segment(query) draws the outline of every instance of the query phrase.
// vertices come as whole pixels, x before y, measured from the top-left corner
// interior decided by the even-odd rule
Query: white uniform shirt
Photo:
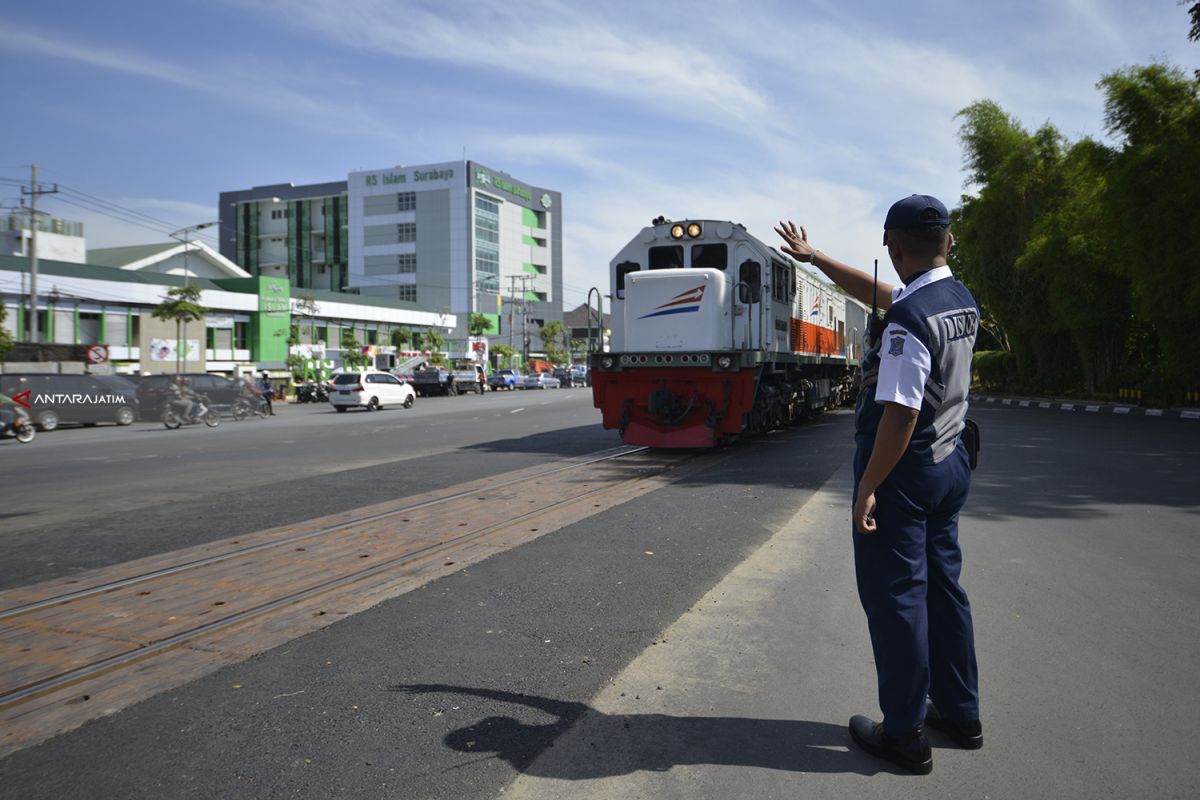
[[[890,322],[883,335],[879,353],[880,360],[875,398],[877,403],[894,402],[916,410],[921,408],[926,384],[931,371],[931,357],[929,351],[920,339],[901,326]],[[931,269],[909,284],[892,290],[892,304],[936,281],[952,277],[951,269],[947,265]]]

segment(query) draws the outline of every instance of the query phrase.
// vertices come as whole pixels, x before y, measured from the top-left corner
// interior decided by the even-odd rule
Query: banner
[[[179,345],[179,340],[171,339],[151,339],[150,346],[150,361],[175,361],[177,356],[177,349]],[[185,361],[197,361],[199,352],[199,340],[193,339],[187,339],[183,351]]]

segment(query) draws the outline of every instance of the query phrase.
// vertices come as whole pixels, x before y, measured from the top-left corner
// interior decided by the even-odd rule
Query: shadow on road
[[[793,772],[874,774],[892,769],[853,749],[845,726],[825,722],[727,717],[691,717],[660,714],[606,714],[583,703],[501,690],[439,684],[406,684],[389,687],[389,691],[407,694],[449,693],[514,704],[555,717],[548,724],[528,724],[510,716],[492,716],[446,734],[444,744],[455,751],[506,761],[523,774],[563,780],[588,780],[645,771],[666,771],[676,766],[705,764],[743,766]],[[580,744],[587,749],[539,759],[568,729],[581,720],[584,725]]]

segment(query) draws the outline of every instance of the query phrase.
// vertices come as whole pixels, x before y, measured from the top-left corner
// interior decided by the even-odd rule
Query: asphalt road
[[[852,748],[842,726],[851,713],[874,711],[872,675],[864,622],[854,594],[845,508],[850,419],[845,412],[714,455],[700,474],[580,522],[286,645],[0,761],[0,797],[697,797],[872,796],[1077,797],[1190,797],[1200,779],[1188,736],[1200,709],[1193,675],[1200,652],[1200,592],[1196,580],[1200,422],[981,406],[985,451],[963,522],[964,582],[975,606],[987,745],[977,754],[938,747],[931,778],[903,776]],[[236,520],[309,513],[304,492],[323,491],[321,505],[397,487],[442,485],[459,473],[477,476],[611,445],[583,392],[562,390],[538,414],[527,438],[508,420],[486,433],[483,422],[515,409],[522,395],[449,400],[480,405],[431,416],[404,448],[431,454],[388,460],[367,434],[357,449],[382,460],[339,473],[332,453],[321,471],[212,494],[206,523],[177,518],[175,533],[137,525],[87,535],[98,558],[159,546],[159,535],[193,537]],[[4,559],[31,551],[26,532],[0,536]],[[224,507],[240,490],[257,494],[240,515]],[[342,423],[374,426],[342,415],[308,428],[297,414],[295,431]],[[51,539],[56,558],[87,565],[60,540]],[[158,506],[143,503],[133,517],[157,520]],[[471,415],[479,416],[480,432],[464,432]],[[458,424],[433,425],[461,413]]]
[[[27,446],[9,439],[0,444],[0,479],[4,500],[0,508],[0,588],[17,586],[368,504],[618,445],[619,436],[600,427],[589,389],[561,389],[419,399],[413,409],[389,408],[373,413],[356,410],[338,414],[327,404],[277,405],[277,416],[236,422],[226,417],[216,429],[195,425],[172,431],[157,423],[138,423],[129,427],[65,428],[40,435]]]

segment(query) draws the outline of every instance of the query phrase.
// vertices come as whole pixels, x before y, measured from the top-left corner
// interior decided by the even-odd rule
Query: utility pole
[[[507,277],[510,279],[509,322],[509,347],[513,350],[514,340],[514,326],[512,321],[513,311],[513,304],[515,304],[517,295],[516,283],[520,276],[511,275]]]
[[[33,344],[39,341],[37,273],[37,199],[40,195],[57,193],[59,190],[56,183],[53,189],[47,190],[40,188],[37,179],[37,167],[35,163],[31,167],[31,185],[29,189],[21,187],[22,195],[28,195],[30,199],[30,287],[29,339]]]
[[[219,224],[219,221],[212,221],[185,227],[167,235],[184,243],[183,258],[183,262],[185,282],[185,287],[190,286],[190,272],[188,268],[188,256],[190,249],[189,237],[191,233]],[[188,351],[187,344],[187,323],[185,319],[182,326],[182,341],[177,341],[176,346],[177,357],[181,351],[183,354],[183,363],[186,368]],[[199,348],[203,348],[205,344],[201,343]]]
[[[528,325],[529,319],[528,314],[529,306],[527,298],[527,294],[529,290],[529,282],[533,279],[532,275],[515,276],[520,280],[522,285],[521,292],[521,307],[522,323],[523,359],[527,368],[529,360],[530,340],[528,330]]]

